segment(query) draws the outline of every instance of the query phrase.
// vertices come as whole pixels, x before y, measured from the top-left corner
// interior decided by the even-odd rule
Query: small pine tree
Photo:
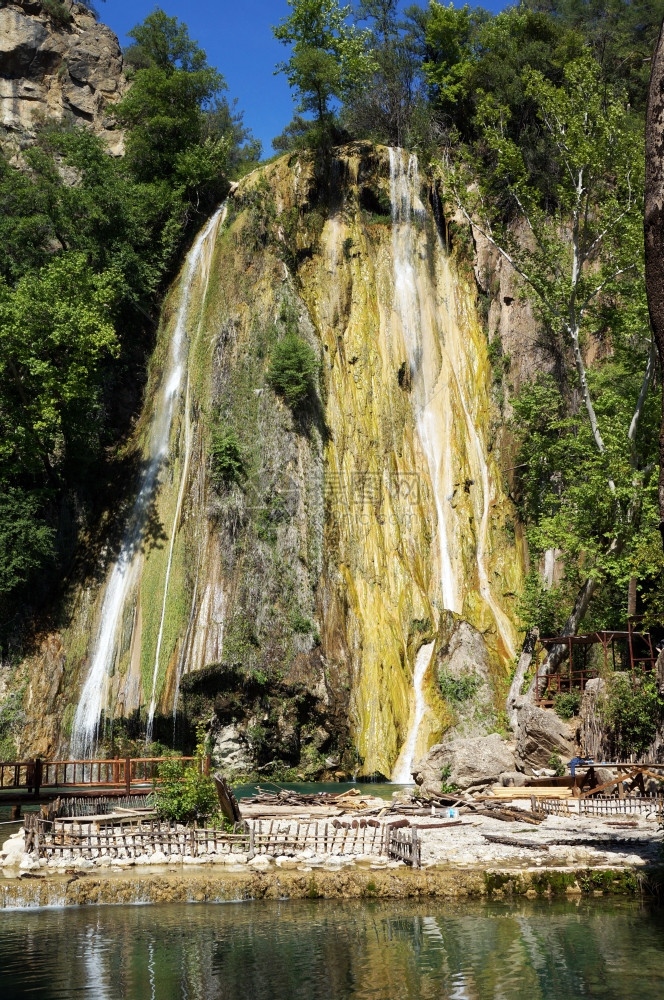
[[[268,374],[268,381],[274,391],[283,397],[293,411],[314,391],[318,362],[317,355],[309,344],[295,333],[289,332],[277,345],[274,349]]]

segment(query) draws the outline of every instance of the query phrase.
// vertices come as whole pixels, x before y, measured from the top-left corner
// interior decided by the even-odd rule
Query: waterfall
[[[187,376],[184,413],[184,457],[180,479],[180,484],[170,538],[168,559],[164,585],[159,629],[156,648],[151,691],[146,728],[146,744],[152,742],[159,665],[174,547],[188,477],[193,431],[190,412],[189,377]],[[185,278],[185,285],[178,314],[174,339],[179,343],[186,339],[186,322],[188,318],[190,288],[204,249],[211,233],[215,230],[218,222],[222,226],[228,210],[226,202],[211,219],[193,248],[191,265]],[[204,303],[209,281],[209,258],[204,269],[203,288],[201,303]],[[202,321],[202,310],[199,322],[199,331]]]
[[[424,679],[432,658],[435,642],[421,646],[416,656],[413,676],[414,698],[414,710],[409,721],[408,734],[395,765],[392,778],[393,782],[403,784],[412,784],[412,772],[416,761],[418,733],[427,708],[424,692]]]
[[[463,594],[470,589],[463,575],[471,569],[463,564],[462,547],[467,548],[467,530],[453,504],[464,477],[473,534],[477,592],[496,624],[498,635],[507,656],[515,656],[510,621],[493,594],[489,574],[490,517],[493,492],[486,449],[473,414],[476,401],[470,398],[464,377],[478,363],[464,336],[464,319],[457,306],[455,286],[438,227],[437,251],[441,254],[435,284],[427,270],[432,261],[426,237],[420,234],[427,214],[420,200],[421,187],[416,156],[395,148],[389,150],[393,257],[393,312],[402,336],[410,372],[410,396],[418,441],[425,459],[432,490],[436,519],[439,582],[443,608],[461,614],[464,608]],[[410,770],[425,709],[423,679],[431,657],[431,647],[422,647],[415,662],[413,679],[415,712],[411,711],[408,735],[393,773],[395,781],[410,780]],[[446,307],[447,323],[440,309],[441,300]],[[453,480],[461,474],[461,484]]]
[[[126,601],[139,572],[143,535],[147,518],[158,484],[159,473],[169,452],[169,444],[174,417],[181,394],[187,359],[187,340],[186,329],[191,291],[204,249],[226,212],[225,204],[213,215],[197,238],[188,254],[181,282],[180,300],[175,328],[162,376],[162,386],[156,398],[145,466],[140,476],[137,493],[121,543],[118,556],[110,572],[102,604],[99,628],[93,649],[89,671],[82,690],[74,718],[71,741],[71,753],[80,758],[88,758],[95,752],[101,714],[105,705],[107,682],[115,658],[117,635]],[[181,509],[190,446],[189,415],[186,406],[185,421],[185,460],[171,536],[153,688],[153,699],[165,612],[165,605],[173,551],[173,542]],[[151,699],[152,717],[154,712]]]
[[[453,568],[447,520],[444,513],[443,500],[452,490],[449,444],[441,440],[440,427],[435,414],[430,411],[430,402],[440,389],[436,384],[438,374],[431,359],[431,334],[437,340],[436,332],[424,321],[414,264],[415,251],[415,234],[413,230],[413,216],[417,225],[424,223],[425,211],[419,199],[420,186],[417,156],[410,154],[406,170],[401,149],[389,148],[392,216],[394,286],[394,309],[399,318],[411,376],[411,391],[419,439],[426,458],[435,501],[440,565],[440,580],[443,604],[446,609],[459,612],[458,585]]]

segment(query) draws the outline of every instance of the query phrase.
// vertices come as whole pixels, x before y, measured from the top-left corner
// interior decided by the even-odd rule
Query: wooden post
[[[125,790],[128,797],[131,793],[131,758],[126,756],[125,761]]]
[[[418,840],[417,827],[412,827],[412,868],[419,868],[419,845]]]
[[[254,838],[255,840],[254,828],[253,823],[250,828],[249,835],[249,843],[248,860],[252,860],[255,855]]]
[[[37,757],[34,764],[34,797],[38,799],[42,782],[43,768],[43,763],[41,758]]]

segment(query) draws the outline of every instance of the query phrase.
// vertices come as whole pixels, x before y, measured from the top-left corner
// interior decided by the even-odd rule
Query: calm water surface
[[[574,903],[519,901],[509,905],[470,903],[346,903],[306,901],[116,907],[4,912],[0,914],[0,999],[69,1000],[76,998],[147,1000],[376,1000],[567,1000],[598,997],[607,1000],[661,1000],[664,995],[664,912],[634,903],[593,900]]]

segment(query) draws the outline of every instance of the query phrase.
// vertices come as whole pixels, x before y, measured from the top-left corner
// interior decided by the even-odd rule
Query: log
[[[512,837],[487,833],[482,833],[483,838],[491,842],[512,846],[537,850],[548,850],[548,844],[544,845],[537,843],[522,840]]]
[[[213,780],[215,784],[221,812],[225,819],[232,823],[241,822],[241,815],[238,803],[226,779],[217,771],[213,776]]]

